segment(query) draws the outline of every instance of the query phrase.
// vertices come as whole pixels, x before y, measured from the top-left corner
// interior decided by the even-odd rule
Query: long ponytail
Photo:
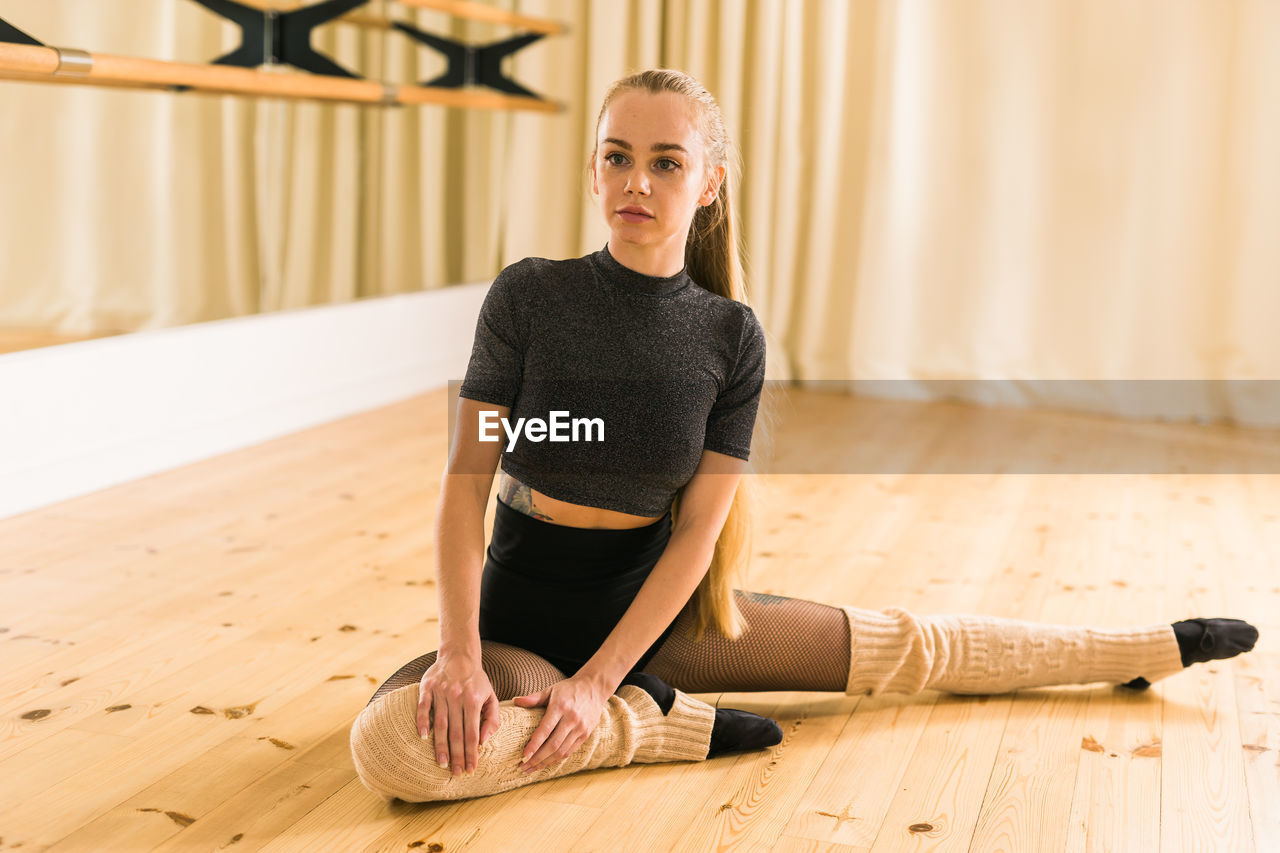
[[[620,93],[634,89],[653,93],[674,92],[697,104],[708,170],[724,164],[728,169],[712,205],[697,208],[687,239],[685,260],[690,279],[713,293],[748,304],[743,263],[731,201],[731,179],[740,169],[738,154],[729,139],[717,101],[696,79],[676,69],[651,69],[617,80],[606,93],[597,122],[597,130],[610,103]],[[736,603],[734,589],[744,584],[750,561],[755,505],[758,499],[758,486],[749,461],[737,488],[730,511],[718,537],[708,571],[686,606],[692,640],[699,641],[710,626],[729,639],[738,639],[747,624]],[[757,416],[754,444],[757,449],[768,442],[772,415],[767,393],[762,395]],[[682,492],[677,494],[672,509],[673,519],[678,516]]]

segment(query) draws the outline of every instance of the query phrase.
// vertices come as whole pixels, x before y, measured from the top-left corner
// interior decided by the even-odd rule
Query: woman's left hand
[[[545,766],[556,764],[569,756],[582,744],[598,725],[605,706],[611,694],[603,683],[575,675],[537,693],[515,697],[513,701],[518,707],[536,707],[545,705],[547,709],[542,720],[521,755],[525,773],[531,773]]]

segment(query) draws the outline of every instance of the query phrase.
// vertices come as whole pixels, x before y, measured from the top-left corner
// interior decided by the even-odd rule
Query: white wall
[[[470,351],[475,322],[488,282],[396,296],[149,331],[0,355],[0,518],[122,483],[423,393],[462,377]]]

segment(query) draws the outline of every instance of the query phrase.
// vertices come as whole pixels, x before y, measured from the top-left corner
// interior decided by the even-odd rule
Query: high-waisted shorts
[[[493,530],[482,575],[479,614],[479,637],[527,649],[550,661],[567,676],[572,676],[596,653],[622,617],[666,547],[671,534],[671,512],[654,523],[635,529],[590,529],[555,524],[520,513],[498,499]],[[674,620],[631,669],[641,671],[672,632]]]

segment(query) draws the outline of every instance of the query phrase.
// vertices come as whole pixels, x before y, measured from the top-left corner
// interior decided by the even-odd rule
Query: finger
[[[550,718],[549,714],[544,716],[543,720],[535,730],[522,753],[521,763],[526,767],[532,766],[532,762],[536,754],[556,727],[557,718]]]
[[[556,755],[548,763],[553,766],[557,765],[565,760],[576,752],[585,740],[586,736],[579,736],[575,737],[567,738]]]
[[[465,734],[462,703],[460,697],[455,697],[450,704],[449,715],[449,761],[452,774],[456,776],[462,772],[465,761]]]
[[[416,717],[416,725],[419,735],[424,738],[428,735],[431,729],[431,721],[432,697],[429,691],[424,691],[420,684],[420,694]]]
[[[562,733],[558,731],[543,745],[541,757],[536,755],[530,762],[531,768],[528,772],[534,772],[538,770],[556,765],[568,754],[562,749],[571,736],[566,732]],[[564,731],[564,725],[559,728]]]
[[[477,759],[479,730],[482,706],[471,698],[464,707],[464,765],[466,774],[473,772],[476,766]]]
[[[559,726],[546,740],[541,747],[533,756],[526,766],[525,773],[531,773],[552,763],[560,747],[569,736],[569,730],[564,726]]]
[[[545,703],[543,691],[538,693],[515,697],[513,701],[523,707],[537,706]]]
[[[496,695],[491,693],[483,708],[484,720],[481,727],[480,744],[483,745],[500,727],[501,719],[498,701]]]
[[[434,734],[437,762],[441,768],[447,768],[449,764],[448,739],[448,710],[443,695],[435,695],[434,700]]]

